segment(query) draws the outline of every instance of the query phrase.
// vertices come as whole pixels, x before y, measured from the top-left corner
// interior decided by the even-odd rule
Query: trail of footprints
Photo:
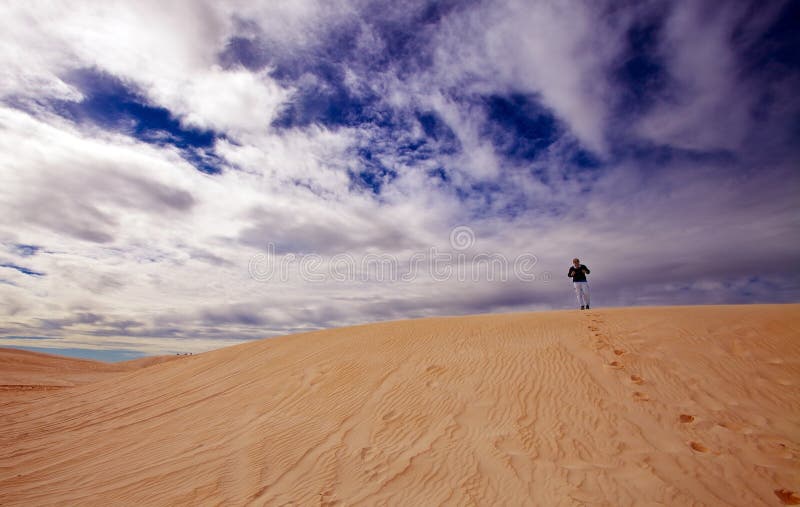
[[[620,357],[626,354],[625,349],[613,348],[610,344],[607,337],[601,333],[598,325],[605,322],[590,315],[590,322],[589,329],[595,339],[594,348],[598,351],[610,348],[615,356]],[[617,370],[625,370],[624,363],[618,360],[614,360],[606,363],[606,367]],[[644,384],[644,379],[639,375],[631,374],[629,379],[632,384],[639,385]],[[636,392],[633,398],[643,400],[649,399],[644,393]]]
[[[601,332],[599,325],[605,323],[598,316],[588,313],[589,323],[588,328],[594,339],[594,349],[599,352],[610,348],[614,355],[620,359],[628,352],[623,349],[613,347],[608,337]],[[784,505],[800,505],[800,493],[785,489],[775,489],[774,493]],[[692,451],[699,454],[720,454],[713,452],[701,442],[690,440],[686,443]],[[651,401],[649,395],[644,391],[632,391],[632,400],[639,402]],[[678,414],[677,421],[683,425],[691,425],[696,420],[693,414]],[[625,370],[625,364],[620,360],[612,360],[605,363],[606,367],[612,370]],[[631,384],[638,386],[646,383],[643,377],[632,372],[628,377]],[[717,424],[723,428],[732,429],[729,423],[722,422]],[[777,446],[785,450],[787,445],[779,442]]]
[[[612,346],[607,336],[601,333],[599,325],[605,322],[592,314],[586,314],[590,318],[588,327],[594,338],[594,348],[598,351],[609,349],[617,357],[621,359],[627,352],[626,350]],[[608,368],[615,370],[625,370],[625,364],[620,360],[611,360],[604,365]],[[632,398],[637,401],[649,401],[650,399],[646,392],[639,391],[632,392]],[[629,381],[635,385],[641,385],[646,382],[640,375],[634,374],[629,374]]]
[[[607,336],[600,332],[599,325],[605,323],[600,318],[589,314],[589,330],[595,339],[595,350],[611,349],[614,355],[620,358],[627,353],[624,349],[615,348],[610,344]],[[633,400],[639,402],[646,402],[651,400],[650,396],[644,391],[634,390],[631,395]],[[694,451],[700,453],[708,453],[709,449],[700,442],[690,441],[686,444]],[[606,363],[607,368],[615,370],[624,370],[626,365],[620,360],[613,360]],[[645,379],[638,374],[632,373],[628,377],[631,384],[638,386],[646,383]],[[683,424],[691,424],[695,419],[693,415],[685,414],[680,414],[678,420]]]

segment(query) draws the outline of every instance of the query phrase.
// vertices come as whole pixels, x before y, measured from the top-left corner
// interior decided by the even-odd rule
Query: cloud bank
[[[691,1],[652,1],[623,6],[615,2],[388,2],[343,0],[334,2],[124,2],[16,3],[0,7],[6,28],[0,42],[0,344],[123,349],[156,353],[205,350],[244,340],[323,327],[430,315],[568,308],[574,304],[565,269],[576,255],[590,266],[594,301],[599,306],[797,301],[800,293],[798,137],[800,121],[797,6],[790,2],[740,2],[717,7]],[[271,251],[278,261],[318,258],[320,271],[347,259],[393,259],[403,269],[431,250],[470,255],[465,262],[485,274],[476,280],[442,279],[428,269],[409,279],[383,280],[376,263],[348,279],[311,279],[295,265],[282,279],[260,280],[252,274],[252,260]],[[533,256],[532,279],[487,277],[499,268],[486,258]],[[460,225],[475,234],[468,249],[455,251],[449,234]]]

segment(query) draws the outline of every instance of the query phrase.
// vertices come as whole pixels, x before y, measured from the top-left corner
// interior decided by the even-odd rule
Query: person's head
[[[572,261],[574,266],[578,267],[579,265],[580,267],[580,260],[578,258],[574,258]]]

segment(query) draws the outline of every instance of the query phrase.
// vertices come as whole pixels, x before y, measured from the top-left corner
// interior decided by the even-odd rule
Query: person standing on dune
[[[585,265],[581,264],[579,258],[573,258],[573,266],[571,266],[568,273],[568,277],[572,278],[574,287],[578,301],[581,310],[590,309],[590,299],[589,288],[586,276],[590,271]]]

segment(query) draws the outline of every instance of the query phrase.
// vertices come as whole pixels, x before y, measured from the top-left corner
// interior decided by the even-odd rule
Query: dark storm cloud
[[[269,323],[265,317],[263,309],[257,305],[247,304],[241,304],[239,305],[227,305],[216,308],[208,309],[202,312],[201,317],[202,323],[206,325],[217,326],[229,324],[238,324],[248,326],[262,326]]]
[[[69,317],[57,319],[39,319],[41,329],[58,330],[71,327],[77,325],[94,325],[106,322],[106,318],[107,317],[90,312],[78,312]]]

